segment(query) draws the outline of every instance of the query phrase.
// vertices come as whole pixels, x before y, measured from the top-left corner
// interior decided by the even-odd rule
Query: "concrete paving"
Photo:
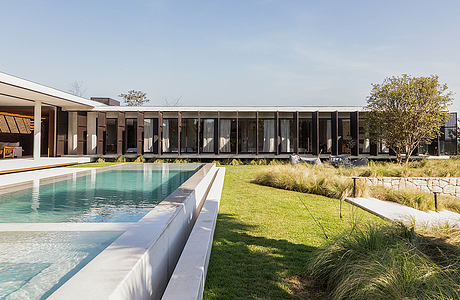
[[[425,212],[393,202],[384,201],[373,198],[347,198],[346,201],[380,217],[391,221],[409,224],[414,223],[419,226],[443,226],[447,225],[460,228],[460,214],[446,210],[442,210],[438,212],[432,211]]]
[[[35,160],[32,158],[25,158],[3,159],[0,160],[0,172],[13,171],[22,169],[35,168],[42,168],[51,166],[55,165],[75,163],[83,163],[90,162],[92,158],[88,157],[45,157]]]

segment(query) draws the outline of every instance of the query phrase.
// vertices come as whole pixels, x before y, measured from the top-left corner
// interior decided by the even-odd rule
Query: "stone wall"
[[[382,185],[393,188],[400,189],[407,187],[417,188],[424,191],[429,192],[439,192],[440,194],[453,196],[460,197],[460,177],[411,177],[407,178],[399,177],[360,177],[360,181],[361,180],[365,181],[369,185]]]

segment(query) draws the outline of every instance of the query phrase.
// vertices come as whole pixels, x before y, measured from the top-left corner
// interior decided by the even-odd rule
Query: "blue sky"
[[[0,26],[2,33],[0,48],[0,71],[67,91],[73,81],[81,81],[86,89],[85,96],[107,96],[118,99],[117,95],[130,89],[138,89],[147,92],[152,101],[150,105],[164,104],[164,99],[172,100],[180,97],[182,105],[364,105],[372,83],[382,82],[385,77],[399,74],[424,75],[437,74],[455,93],[460,94],[460,1],[276,1],[272,0],[212,1],[43,1],[10,1],[2,0],[0,14]],[[455,100],[454,109],[460,110],[459,101]]]

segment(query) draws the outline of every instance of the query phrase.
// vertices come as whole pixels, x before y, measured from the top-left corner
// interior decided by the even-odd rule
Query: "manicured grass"
[[[343,220],[339,216],[339,200],[259,185],[252,182],[263,166],[227,166],[223,191],[206,281],[204,299],[282,299],[321,298],[324,293],[316,288],[308,276],[309,272],[307,265],[312,258],[312,251],[324,244],[326,240],[322,231],[304,206],[305,205],[317,221],[321,223],[328,236],[349,232],[356,223],[385,223],[381,219],[343,202]]]

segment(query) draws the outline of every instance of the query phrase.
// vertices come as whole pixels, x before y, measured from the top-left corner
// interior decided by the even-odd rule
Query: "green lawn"
[[[339,219],[339,200],[257,185],[251,182],[262,166],[227,166],[224,185],[204,294],[204,299],[282,299],[321,298],[322,293],[315,288],[307,276],[308,272],[306,265],[310,258],[313,250],[325,241],[325,237],[300,200],[301,198],[312,214],[323,226],[327,234],[331,236],[350,229],[355,223],[384,223],[381,219],[343,202],[343,219]]]

